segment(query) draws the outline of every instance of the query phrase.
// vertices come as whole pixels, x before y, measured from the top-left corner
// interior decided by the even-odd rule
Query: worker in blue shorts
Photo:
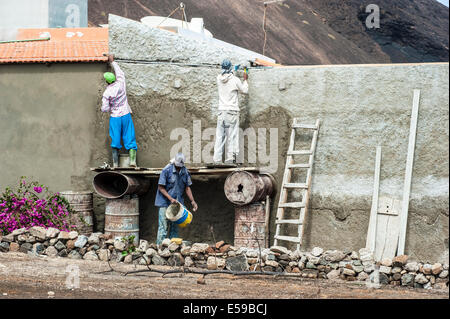
[[[121,142],[121,138],[123,139],[124,145],[129,152],[131,167],[136,167],[136,156],[137,146],[135,136],[135,129],[131,115],[132,111],[128,103],[126,89],[125,77],[124,73],[114,59],[113,55],[108,55],[108,61],[113,68],[115,73],[109,72],[104,73],[104,77],[108,85],[103,94],[101,112],[110,112],[109,133],[112,140],[111,147],[112,147],[113,167],[119,167],[119,151],[122,147]]]

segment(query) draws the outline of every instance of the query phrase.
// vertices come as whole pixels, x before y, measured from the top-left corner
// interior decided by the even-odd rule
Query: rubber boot
[[[130,158],[129,166],[132,167],[136,167],[136,150],[134,149],[130,149],[129,152],[129,160]]]
[[[119,149],[115,148],[112,148],[112,154],[113,164],[113,168],[118,168],[119,166]]]

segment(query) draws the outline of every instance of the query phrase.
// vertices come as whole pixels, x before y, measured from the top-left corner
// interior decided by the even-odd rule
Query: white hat
[[[173,160],[174,165],[178,167],[183,167],[185,162],[185,157],[183,153],[177,153],[174,159]]]

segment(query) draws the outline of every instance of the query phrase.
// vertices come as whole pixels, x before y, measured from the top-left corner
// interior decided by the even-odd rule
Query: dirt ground
[[[35,257],[20,253],[0,253],[0,299],[19,299],[78,298],[82,299],[103,298],[111,298],[192,299],[299,299],[326,299],[330,298],[387,299],[449,299],[449,289],[433,289],[429,290],[400,287],[384,287],[380,289],[368,288],[365,283],[355,282],[332,281],[321,279],[314,279],[259,276],[235,276],[227,274],[218,274],[208,275],[204,278],[205,284],[196,283],[202,275],[194,274],[172,274],[163,276],[158,273],[151,273],[147,272],[125,276],[117,272],[104,272],[110,269],[107,262],[80,260],[74,260],[67,258],[59,258]],[[79,267],[79,288],[68,289],[66,285],[67,274],[66,269]],[[139,269],[146,269],[146,267],[127,264],[110,263],[114,269],[123,272]],[[169,269],[169,267],[159,267],[159,269]]]

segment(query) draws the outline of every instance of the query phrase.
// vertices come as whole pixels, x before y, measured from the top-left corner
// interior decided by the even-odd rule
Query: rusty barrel
[[[71,215],[70,220],[71,225],[76,225],[76,231],[80,234],[86,235],[93,233],[93,193],[89,191],[83,191],[79,192],[73,191],[67,191],[63,192],[60,192],[60,195],[66,199],[69,203],[74,213]]]
[[[264,248],[268,248],[268,242],[266,237],[265,239],[265,204],[260,202],[248,205],[235,207],[235,218],[234,241],[234,247]]]
[[[111,172],[101,172],[95,176],[93,182],[93,186],[96,192],[101,196],[108,199],[117,199],[123,196],[128,195],[141,195],[145,194],[148,190],[151,182],[147,178],[129,175],[117,172]]]
[[[245,205],[259,201],[265,200],[266,196],[271,196],[275,189],[275,183],[273,177],[268,174],[261,174],[245,171],[235,171],[226,178],[224,186],[224,191],[226,196],[229,201],[236,205]]]
[[[104,230],[105,234],[111,234],[113,239],[118,239],[134,235],[134,240],[135,244],[139,244],[139,200],[137,195],[126,195],[118,199],[107,199],[105,205],[105,228]]]

